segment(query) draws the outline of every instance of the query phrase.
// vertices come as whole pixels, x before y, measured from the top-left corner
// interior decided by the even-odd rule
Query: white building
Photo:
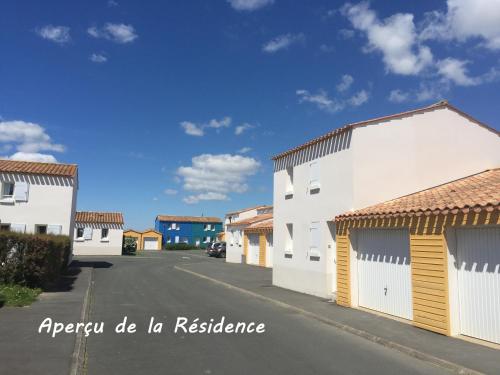
[[[402,113],[346,125],[274,157],[274,239],[273,284],[282,287],[327,298],[336,292],[336,230],[333,218],[337,215],[435,186],[500,165],[500,138],[498,132],[443,101],[431,106]]]
[[[77,212],[75,216],[75,230],[73,250],[73,255],[122,255],[123,231],[123,217],[121,213],[109,212]]]
[[[55,234],[67,235],[73,238],[74,224],[78,185],[78,170],[76,165],[4,160],[0,160],[0,230],[8,230],[26,233]]]
[[[246,249],[247,243],[245,243],[244,230],[247,227],[252,224],[272,218],[273,206],[262,205],[228,213],[225,216],[225,230],[226,252],[226,261],[232,263],[240,263],[247,261],[242,259],[247,255]]]
[[[246,255],[245,259],[247,264],[256,265],[258,266],[272,268],[273,262],[273,220],[272,217],[269,219],[253,223],[244,229],[244,244],[247,240]]]

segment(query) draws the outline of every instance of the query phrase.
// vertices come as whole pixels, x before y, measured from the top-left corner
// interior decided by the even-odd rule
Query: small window
[[[319,222],[311,222],[310,227],[310,250],[309,255],[312,256],[320,256],[320,227]]]
[[[35,225],[35,233],[38,234],[47,234],[47,225]]]
[[[315,191],[319,189],[320,187],[320,176],[319,165],[318,161],[314,161],[310,163],[310,174],[309,189]]]
[[[291,167],[286,168],[286,178],[285,195],[288,196],[293,195],[294,188],[293,187],[293,166]]]
[[[166,239],[166,241],[167,243],[171,243],[171,236],[167,236]]]
[[[0,231],[10,231],[11,227],[11,225],[9,224],[0,224]]]
[[[12,198],[14,194],[14,183],[12,182],[4,182],[2,185],[2,198]]]
[[[76,238],[79,239],[83,239],[84,235],[84,228],[77,228],[76,231]]]
[[[107,228],[102,228],[101,231],[101,239],[107,239],[109,234],[109,229]]]
[[[177,224],[175,223],[171,223],[170,228],[168,229],[172,230],[176,230],[177,228]]]
[[[287,230],[286,234],[287,234],[286,238],[285,249],[285,253],[293,253],[293,224],[291,223],[287,223],[286,226]]]

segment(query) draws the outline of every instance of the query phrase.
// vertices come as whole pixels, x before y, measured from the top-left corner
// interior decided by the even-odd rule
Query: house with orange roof
[[[78,165],[6,160],[0,160],[0,230],[7,230],[25,233],[31,233],[65,235],[73,238],[78,186]]]
[[[271,216],[270,218],[250,224],[244,230],[244,245],[246,242],[246,254],[245,259],[247,264],[270,268],[272,268],[273,262],[273,219]]]
[[[274,156],[274,228],[273,285],[326,298],[342,301],[346,297],[340,291],[346,280],[337,276],[338,269],[345,273],[346,261],[337,255],[337,223],[333,218],[339,215],[403,196],[486,170],[500,166],[500,136],[498,131],[444,101],[432,105],[404,112],[348,124]],[[393,285],[397,285],[404,306],[394,314],[407,319],[412,317],[411,297],[411,264],[406,243],[410,239],[401,233],[399,252],[388,258],[376,253],[365,254],[370,260],[386,267],[377,277],[381,277],[380,285],[384,284],[380,293],[388,299],[394,291]],[[372,308],[379,302],[375,301],[363,304],[359,306]],[[358,261],[358,270],[365,263]]]
[[[78,211],[75,215],[75,232],[73,242],[73,255],[121,255],[123,242],[123,228],[124,222],[123,215],[118,212],[100,212]]]
[[[361,307],[410,320],[414,326],[446,335],[464,335],[495,343],[500,345],[500,298],[500,168],[489,170],[368,207],[340,214],[335,217],[337,254],[337,304],[349,307]]]

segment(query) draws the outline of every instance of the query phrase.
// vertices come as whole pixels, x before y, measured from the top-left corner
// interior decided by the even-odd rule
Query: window
[[[286,234],[287,234],[286,238],[285,249],[285,253],[293,253],[293,224],[291,223],[287,223],[286,225],[287,229]]]
[[[9,224],[0,224],[0,231],[10,231],[11,227],[11,225]]]
[[[187,237],[180,237],[180,241],[181,243],[185,243],[187,244],[189,242]]]
[[[310,163],[310,176],[309,187],[310,191],[312,191],[316,192],[320,187],[320,178],[319,163],[318,161],[314,161]]]
[[[288,196],[294,195],[293,194],[294,189],[293,186],[293,166],[291,167],[286,168],[286,178],[285,195]]]
[[[169,229],[170,230],[177,230],[178,228],[177,229],[177,224],[175,223],[171,223]]]
[[[16,223],[11,223],[10,226],[10,231],[15,232],[21,233],[25,233],[26,229],[26,224]]]
[[[109,235],[109,228],[102,228],[101,231],[101,240],[107,240]]]
[[[167,243],[171,243],[171,236],[167,236],[166,239],[166,241]]]
[[[14,195],[14,183],[12,182],[4,182],[2,185],[2,198],[12,198]]]
[[[230,245],[233,246],[234,244],[234,231],[230,231]]]
[[[76,231],[76,238],[82,240],[83,240],[84,236],[84,228],[77,228]]]
[[[35,225],[35,233],[38,234],[47,234],[47,225]]]
[[[60,225],[48,225],[47,228],[47,234],[58,235],[60,235],[62,232],[62,226]]]
[[[319,257],[320,255],[320,227],[319,222],[311,222],[310,227],[310,240],[309,255],[315,257]]]

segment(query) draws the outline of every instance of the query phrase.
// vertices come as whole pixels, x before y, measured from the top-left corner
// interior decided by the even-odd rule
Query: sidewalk
[[[36,302],[26,307],[0,307],[0,371],[3,375],[18,374],[69,374],[75,345],[75,334],[60,334],[53,338],[46,333],[38,334],[38,329],[43,320],[49,316],[55,322],[69,323],[81,321],[82,307],[91,276],[91,268],[82,263],[69,269],[67,273],[51,291],[42,293]]]
[[[431,356],[479,372],[490,374],[500,374],[500,351],[455,338],[448,337],[417,328],[405,323],[360,310],[341,307],[330,301],[272,286],[272,270],[252,266],[219,262],[200,262],[181,265],[183,269],[214,279],[293,307],[315,315],[321,320],[334,322],[336,326],[345,325],[348,331],[359,331],[358,335],[369,337],[373,341],[386,345],[390,343],[405,347],[409,352],[416,351],[413,356],[420,358],[419,353],[423,353],[424,357]]]

